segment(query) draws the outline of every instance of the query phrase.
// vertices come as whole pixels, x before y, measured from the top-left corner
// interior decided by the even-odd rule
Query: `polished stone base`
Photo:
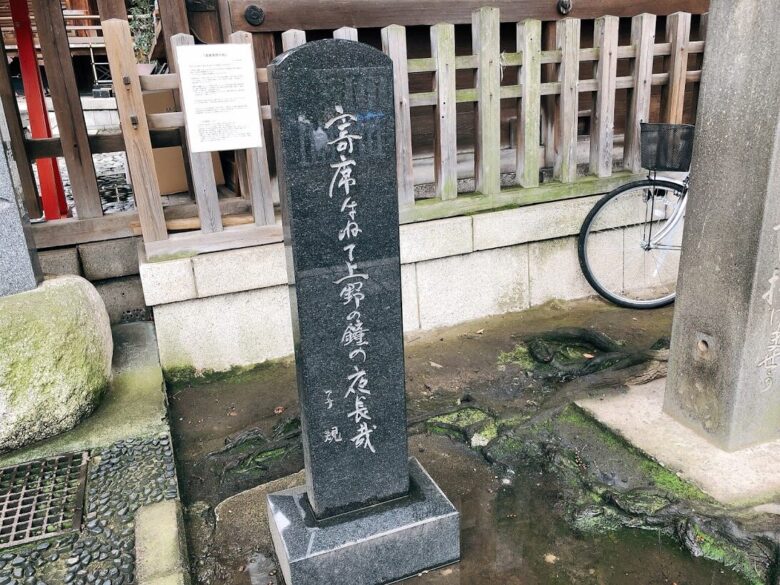
[[[379,585],[393,582],[459,560],[459,513],[415,458],[409,460],[410,492],[406,497],[321,521],[316,520],[307,499],[304,485],[272,494],[267,497],[269,522],[278,559],[287,585]]]

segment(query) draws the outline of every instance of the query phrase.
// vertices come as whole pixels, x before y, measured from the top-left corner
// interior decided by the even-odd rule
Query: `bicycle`
[[[619,306],[638,309],[650,309],[666,306],[674,302],[689,182],[689,175],[681,181],[657,177],[658,172],[689,172],[693,143],[693,125],[641,123],[641,165],[649,171],[646,179],[632,182],[615,189],[599,200],[584,220],[578,239],[578,252],[581,269],[588,282],[602,297]],[[620,254],[621,271],[614,270],[619,261],[614,256],[615,252]]]

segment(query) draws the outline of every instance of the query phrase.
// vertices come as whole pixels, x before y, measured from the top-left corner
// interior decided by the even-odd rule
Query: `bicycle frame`
[[[649,241],[647,244],[647,249],[670,250],[679,250],[682,246],[668,245],[659,243],[674,230],[679,223],[684,217],[687,204],[688,182],[689,180],[687,176],[684,181],[680,182],[682,189],[681,201],[674,211],[672,215],[667,221],[663,228],[652,238],[652,224],[654,208],[654,194],[653,197],[653,204],[651,208],[651,218],[649,223],[651,224]],[[655,180],[655,174],[651,177],[649,174],[648,178]]]

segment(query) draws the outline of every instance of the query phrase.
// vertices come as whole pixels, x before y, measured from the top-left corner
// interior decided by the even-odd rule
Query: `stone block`
[[[187,258],[178,259],[161,262],[147,262],[143,256],[139,254],[139,269],[146,306],[153,306],[197,298],[197,293],[191,259]]]
[[[134,275],[139,273],[139,266],[137,249],[139,238],[123,238],[121,239],[93,242],[79,245],[78,250],[84,276],[91,281]]]
[[[39,251],[39,258],[43,274],[52,276],[69,274],[82,276],[82,271],[78,251],[75,246],[70,248],[65,248],[45,250]]]
[[[199,255],[192,258],[192,265],[197,293],[200,298],[280,285],[288,283],[283,244],[274,244]]]
[[[510,210],[472,215],[474,235],[474,250],[481,250],[515,245],[529,242],[559,238],[578,234],[585,217],[602,195],[594,196],[526,206]]]
[[[263,289],[155,306],[154,313],[161,363],[164,370],[170,372],[183,369],[193,369],[197,371],[224,371],[236,366],[250,366],[272,359],[284,357],[293,353],[293,343],[290,319],[290,307],[287,286],[277,286]]]
[[[403,319],[403,329],[405,332],[420,329],[417,287],[416,265],[410,264],[401,266],[402,299]]]
[[[578,260],[576,238],[570,237],[533,243],[529,245],[529,281],[530,305],[534,306],[542,304],[553,299],[560,299],[564,300],[580,298],[592,295],[594,292],[583,275]]]
[[[95,287],[102,298],[112,324],[121,323],[125,317],[129,318],[131,313],[137,313],[144,310],[146,306],[140,278],[136,276],[125,277],[96,282]]]
[[[428,329],[450,325],[487,316],[525,309],[529,307],[528,282],[528,246],[515,246],[417,263],[418,300],[421,329]]]
[[[140,507],[135,516],[135,536],[136,580],[139,585],[189,585],[189,567],[184,527],[180,503],[176,500],[165,500],[160,502]]]
[[[405,264],[469,253],[473,250],[472,223],[472,217],[459,217],[439,220],[401,225],[400,230],[400,251],[401,263]]]
[[[304,485],[268,495],[268,515],[273,539],[282,573],[287,584],[313,585],[324,583],[359,585],[379,585],[395,581],[457,561],[460,554],[458,512],[417,461],[412,458],[409,463],[410,495],[320,523],[311,517]]]

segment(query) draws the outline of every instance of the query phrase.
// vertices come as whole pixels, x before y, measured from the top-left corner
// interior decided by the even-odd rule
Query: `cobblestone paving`
[[[138,507],[167,499],[178,499],[178,489],[170,437],[165,434],[153,439],[130,439],[116,443],[105,449],[91,452],[84,519],[81,532],[68,534],[0,551],[0,585],[129,585],[135,583],[135,555],[134,516]]]

